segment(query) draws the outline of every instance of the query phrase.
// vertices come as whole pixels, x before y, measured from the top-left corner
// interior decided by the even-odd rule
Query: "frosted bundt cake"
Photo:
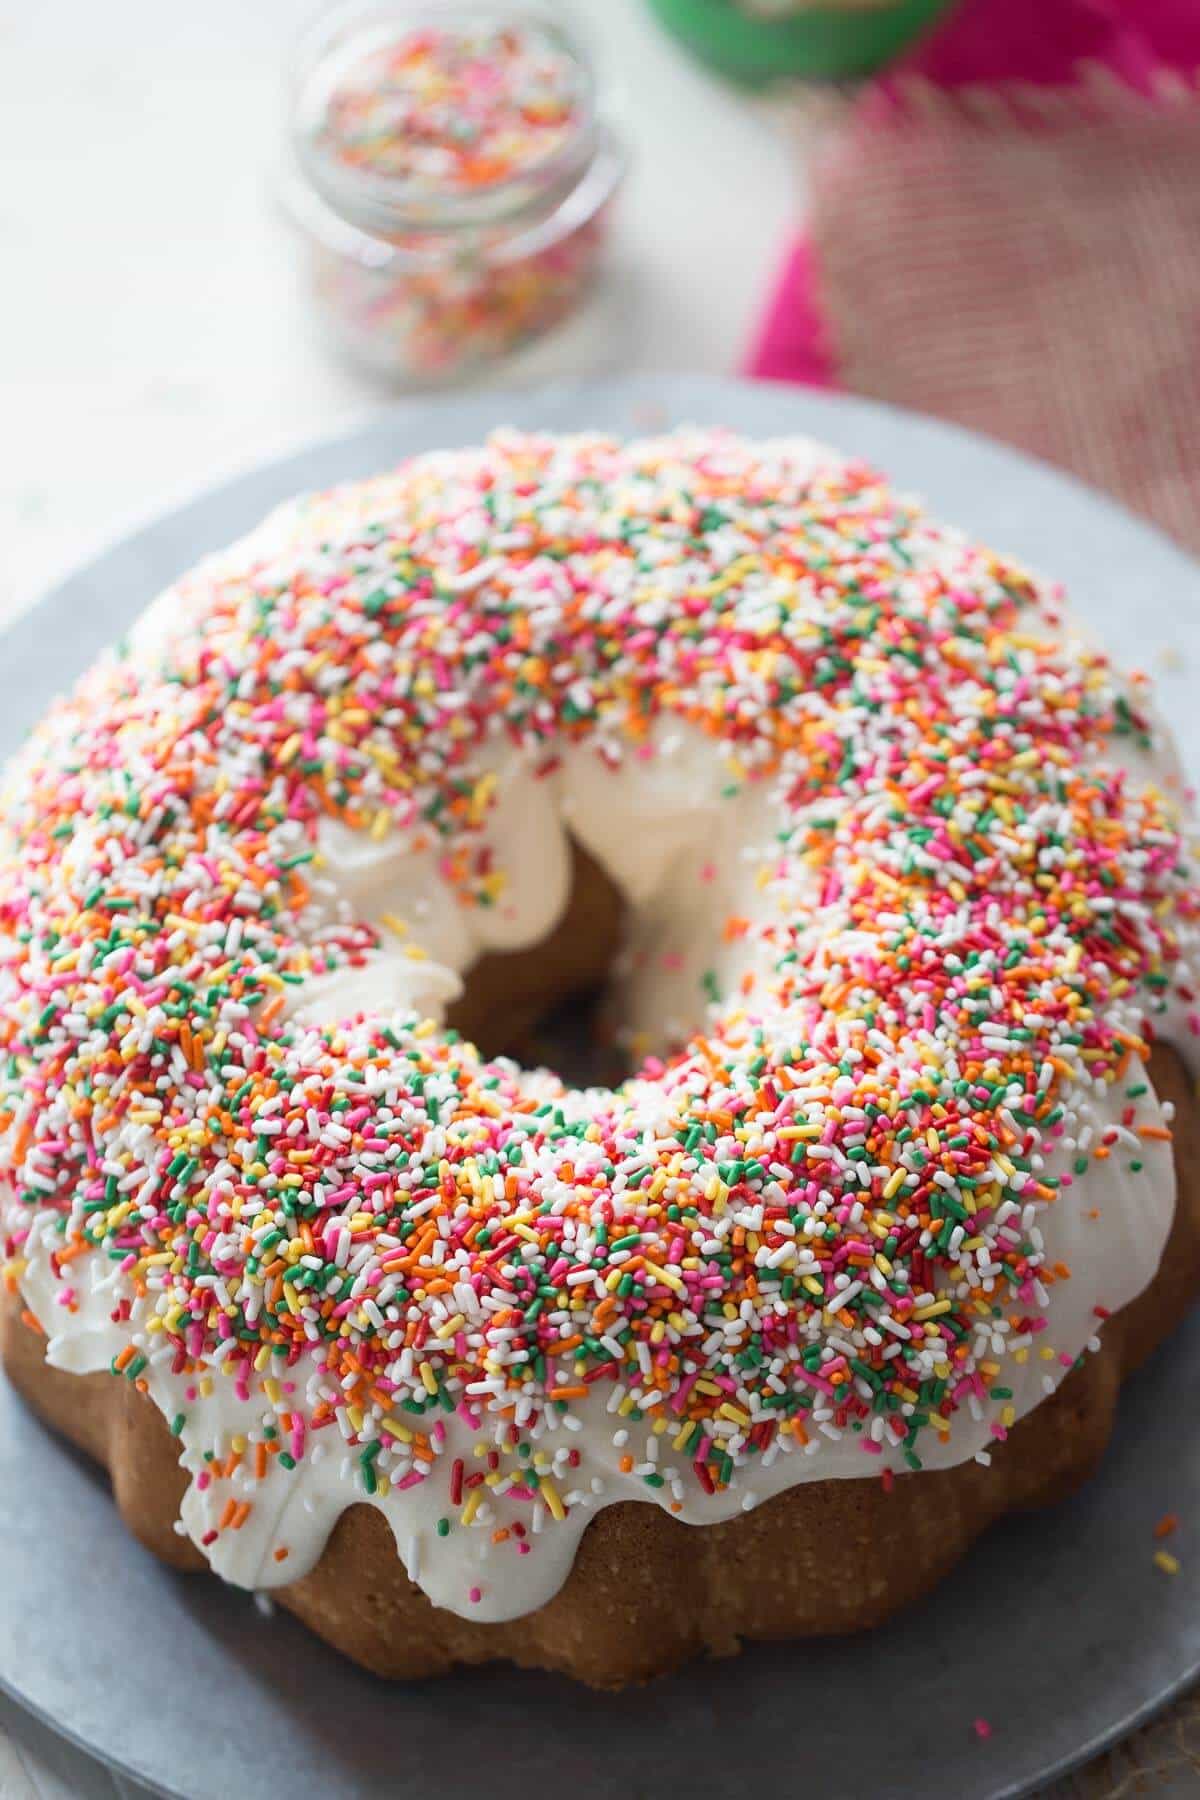
[[[934,525],[867,468],[809,444],[688,431],[638,443],[500,434],[485,449],[426,455],[377,480],[298,502],[173,588],[47,719],[11,767],[0,811],[0,1213],[6,1366],[35,1409],[106,1464],[125,1519],[160,1557],[270,1591],[336,1646],[382,1674],[414,1676],[499,1657],[619,1685],[708,1647],[871,1625],[936,1581],[994,1516],[1066,1492],[1103,1451],[1121,1374],[1165,1336],[1200,1287],[1200,1192],[1194,1095],[1177,1055],[1197,1043],[1197,892],[1188,873],[1180,780],[1141,685],[1072,633],[1056,593],[1010,562]],[[608,973],[635,1073],[613,1088],[575,1088],[506,1056],[538,1013]]]

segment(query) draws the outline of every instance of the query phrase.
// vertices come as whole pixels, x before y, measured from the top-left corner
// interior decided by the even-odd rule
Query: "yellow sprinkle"
[[[480,778],[473,791],[470,804],[469,815],[472,823],[478,824],[482,819],[492,798],[498,783],[498,777],[494,771],[490,771]]]
[[[1181,1566],[1178,1559],[1165,1550],[1159,1550],[1154,1555],[1154,1563],[1167,1574],[1174,1575],[1178,1573]]]
[[[167,912],[164,922],[172,930],[179,930],[192,935],[202,929],[201,922],[173,912]],[[144,1016],[144,1008],[139,1009],[140,1003],[135,1003],[134,997],[127,994],[122,999],[131,1011],[139,1012],[139,1016]]]
[[[542,1477],[540,1483],[538,1491],[540,1497],[544,1499],[553,1517],[558,1521],[563,1520],[566,1515],[563,1503],[553,1483],[547,1477]]]
[[[435,1375],[432,1367],[428,1361],[422,1361],[419,1367],[419,1373],[426,1392],[432,1396],[436,1395],[438,1391]]]

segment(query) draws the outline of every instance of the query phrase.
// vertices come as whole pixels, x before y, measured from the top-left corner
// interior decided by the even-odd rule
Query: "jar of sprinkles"
[[[298,230],[315,301],[338,342],[359,360],[415,386],[448,382],[478,370],[550,330],[578,306],[597,276],[611,204],[626,166],[622,145],[600,111],[591,61],[573,35],[546,13],[517,7],[471,4],[416,5],[386,0],[336,9],[301,44],[291,94],[291,128],[284,201]]]

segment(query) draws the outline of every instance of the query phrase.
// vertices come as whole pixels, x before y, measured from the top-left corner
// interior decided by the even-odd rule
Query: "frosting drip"
[[[182,1524],[228,1580],[270,1587],[310,1568],[342,1508],[366,1499],[386,1512],[407,1570],[436,1603],[482,1620],[519,1616],[555,1593],[597,1508],[635,1498],[702,1525],[801,1481],[937,1468],[980,1456],[1057,1383],[1157,1269],[1175,1205],[1169,1122],[1140,1070],[1148,1029],[1194,1037],[1195,898],[1184,867],[1177,775],[1140,690],[1064,630],[1058,597],[1019,569],[932,526],[868,471],[809,445],[683,433],[639,444],[509,437],[289,508],[157,602],[115,657],[51,717],[12,770],[3,808],[4,1239],[10,1275],[48,1331],[51,1361],[79,1372],[110,1367],[144,1387],[171,1423],[191,1478]],[[577,1091],[456,1042],[438,1024],[480,954],[537,944],[563,915],[569,882],[568,831],[594,855],[628,901],[631,935],[620,973],[624,1018],[657,1052],[622,1089]]]

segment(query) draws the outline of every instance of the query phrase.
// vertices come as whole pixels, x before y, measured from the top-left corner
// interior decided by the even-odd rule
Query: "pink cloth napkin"
[[[934,35],[856,97],[816,153],[808,225],[787,261],[748,366],[753,374],[847,389],[945,417],[1022,446],[1111,491],[1200,550],[1200,0],[966,0]]]

